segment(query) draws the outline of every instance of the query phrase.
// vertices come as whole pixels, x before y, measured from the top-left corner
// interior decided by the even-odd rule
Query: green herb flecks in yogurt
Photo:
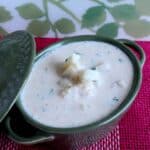
[[[103,118],[109,114],[119,106],[123,101],[127,95],[131,87],[133,78],[133,67],[131,62],[127,55],[122,51],[118,48],[110,44],[102,42],[87,41],[85,42],[78,42],[62,45],[59,47],[55,47],[55,51],[52,53],[47,51],[33,66],[32,70],[26,83],[21,93],[20,100],[21,104],[28,115],[32,117],[39,122],[47,126],[63,128],[70,127],[76,127],[89,124]],[[118,62],[120,57],[124,62]],[[82,55],[77,54],[74,52],[81,52]],[[93,59],[92,65],[91,63],[91,59]],[[60,71],[58,70],[59,68],[60,65]],[[44,100],[41,99],[43,96]],[[48,71],[45,70],[46,67]]]
[[[113,101],[118,102],[119,100],[119,98],[115,97],[113,97]]]
[[[121,63],[124,61],[122,60],[124,59],[120,58],[117,60]]]
[[[53,95],[54,94],[54,90],[55,89],[51,88],[48,93],[49,95]]]

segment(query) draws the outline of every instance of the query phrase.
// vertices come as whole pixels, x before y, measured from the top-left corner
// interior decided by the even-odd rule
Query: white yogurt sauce
[[[57,48],[53,51],[46,54],[39,59],[34,65],[24,88],[22,91],[20,101],[28,115],[32,117],[37,121],[47,126],[64,128],[69,127],[76,127],[88,124],[100,119],[106,116],[119,106],[119,105],[124,99],[130,90],[133,78],[133,68],[132,64],[127,55],[118,48],[112,45],[102,42],[86,41],[88,42],[81,42],[71,43]],[[83,89],[83,93],[80,84],[73,86],[69,92],[63,96],[59,94],[62,88],[61,81],[64,85],[66,79],[61,76],[59,72],[60,67],[59,66],[64,63],[64,60],[76,52],[79,56],[80,54],[81,61],[80,63],[84,65],[84,69],[89,69],[97,66],[97,70],[100,74],[101,78],[100,77],[101,85],[89,89],[90,93],[85,94]],[[91,87],[90,83],[87,83],[86,88]]]

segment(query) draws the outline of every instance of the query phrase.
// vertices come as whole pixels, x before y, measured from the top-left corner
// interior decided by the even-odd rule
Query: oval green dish
[[[56,128],[44,125],[38,122],[32,118],[25,112],[23,107],[19,100],[17,102],[17,106],[26,121],[38,130],[42,133],[28,138],[22,137],[16,133],[14,131],[11,126],[11,121],[13,121],[13,118],[8,116],[5,123],[8,135],[10,138],[18,142],[18,143],[29,144],[37,143],[42,142],[49,139],[52,141],[56,141],[61,138],[63,141],[63,143],[70,143],[72,148],[77,148],[95,141],[100,138],[105,137],[103,136],[112,129],[125,112],[126,112],[133,102],[140,88],[142,79],[142,68],[144,64],[145,60],[145,55],[142,49],[135,43],[131,41],[122,39],[118,40],[114,40],[109,38],[94,36],[90,35],[86,35],[84,36],[80,36],[67,38],[50,46],[47,48],[42,52],[36,56],[35,61],[35,62],[39,60],[43,55],[53,50],[58,47],[60,47],[69,43],[75,42],[86,41],[91,41],[104,42],[110,44],[111,44],[117,47],[126,54],[132,63],[133,64],[134,72],[134,79],[133,79],[131,88],[128,94],[124,100],[117,109],[116,109],[110,114],[102,119],[86,125],[85,126],[70,128]],[[140,56],[139,60],[132,51],[131,49],[134,49]]]

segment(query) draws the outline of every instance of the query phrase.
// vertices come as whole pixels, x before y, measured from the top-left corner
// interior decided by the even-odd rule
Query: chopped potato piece
[[[64,64],[64,68],[63,75],[64,76],[68,77],[72,79],[76,76],[79,70],[83,69],[83,67],[80,62],[80,55],[76,54],[73,54],[73,55],[67,58]]]
[[[100,75],[98,71],[97,70],[93,70],[89,69],[88,70],[84,70],[79,73],[80,78],[81,82],[95,81],[95,82],[99,80],[100,79]]]
[[[119,80],[118,82],[117,80],[117,85],[123,88],[127,87],[126,86],[126,84],[123,80]]]

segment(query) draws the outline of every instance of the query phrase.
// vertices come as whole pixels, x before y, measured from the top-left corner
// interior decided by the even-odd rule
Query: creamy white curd
[[[54,51],[48,52],[41,57],[34,65],[24,88],[21,93],[20,100],[23,107],[27,114],[37,121],[47,126],[64,128],[69,127],[76,127],[88,124],[100,119],[101,119],[109,114],[118,107],[127,95],[131,87],[132,82],[133,78],[133,67],[131,62],[127,55],[118,48],[112,45],[102,42],[86,41],[88,42],[78,42],[72,43],[56,48]]]

